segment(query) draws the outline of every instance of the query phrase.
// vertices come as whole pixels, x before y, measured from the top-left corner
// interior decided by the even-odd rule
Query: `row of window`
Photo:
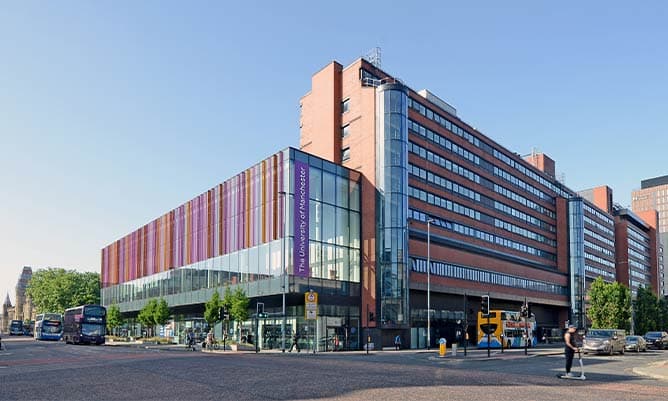
[[[515,192],[508,189],[497,184],[493,185],[495,192],[515,201],[544,215],[552,219],[556,219],[556,215],[553,211],[546,208],[538,204]]]
[[[480,145],[479,139],[453,122],[421,104],[408,97],[408,109],[412,108],[417,112],[430,120],[435,122],[442,127],[464,139],[478,148]]]
[[[642,244],[633,239],[629,238],[628,241],[630,246],[634,247],[637,250],[646,254],[650,254],[650,249],[649,247]]]
[[[480,165],[480,158],[476,155],[442,136],[414,121],[408,118],[408,129],[449,151],[457,154],[461,157],[476,165]]]
[[[609,256],[614,259],[614,254],[615,256],[614,250],[602,247],[599,245],[585,240],[584,242],[584,246],[587,247],[592,250],[596,251],[605,255]]]
[[[539,175],[530,169],[512,159],[506,155],[496,149],[494,149],[493,153],[494,157],[538,182],[563,197],[568,198],[572,196],[572,194],[566,191],[552,182]]]
[[[604,243],[609,246],[613,248],[615,247],[614,241],[610,240],[610,238],[606,237],[603,236],[598,233],[588,229],[589,228],[584,228],[584,233],[597,240]]]
[[[648,270],[648,266],[647,266],[644,264],[639,262],[632,259],[630,259],[629,262],[629,266],[633,267],[637,269],[644,270],[642,271]]]
[[[481,213],[473,209],[449,200],[415,187],[409,186],[408,191],[408,196],[412,197],[448,210],[453,212],[479,221],[481,218]]]
[[[516,186],[534,195],[540,199],[544,200],[553,204],[555,204],[555,198],[551,196],[540,190],[534,186],[529,184],[512,174],[494,165],[494,175],[495,175]]]
[[[459,136],[468,142],[488,153],[492,154],[495,158],[503,162],[511,167],[563,197],[567,198],[571,196],[570,192],[565,191],[559,186],[530,169],[512,159],[492,146],[482,141],[476,136],[439,114],[429,108],[410,98],[408,100],[408,106],[426,118],[435,122],[442,127]]]
[[[610,260],[605,259],[587,252],[585,252],[585,258],[598,263],[607,267],[613,268],[614,270],[615,266],[615,263],[610,261]]]
[[[458,223],[447,221],[435,216],[430,216],[434,225],[467,237],[475,238],[493,244],[525,253],[552,261],[556,261],[556,254],[539,249],[511,240],[468,226]],[[409,219],[413,219],[425,222],[427,221],[427,215],[419,210],[409,209],[408,214]]]
[[[495,218],[495,227],[501,228],[505,230],[522,236],[545,244],[552,247],[556,247],[556,241],[548,238],[542,235],[526,229],[515,225],[511,223]]]
[[[647,255],[639,253],[631,248],[629,248],[628,251],[629,255],[634,257],[639,260],[647,262],[649,262],[649,258]]]
[[[594,277],[601,276],[605,278],[609,278],[613,280],[613,282],[616,278],[616,275],[613,273],[609,271],[596,267],[588,265],[585,265],[585,270],[589,272],[594,273]]]
[[[408,129],[418,134],[439,145],[447,150],[456,154],[474,164],[490,170],[493,174],[518,187],[534,195],[540,199],[547,201],[553,204],[555,203],[554,198],[528,183],[498,167],[492,166],[489,162],[482,160],[478,156],[414,121],[409,119],[408,122]],[[421,154],[422,157],[426,157],[426,150],[424,156]]]
[[[446,199],[432,193],[416,188],[409,186],[408,195],[412,197],[437,206],[478,221],[482,221],[488,224],[492,224],[496,227],[538,242],[554,247],[556,246],[556,241],[534,232],[497,218],[480,212],[476,210]]]
[[[607,226],[605,226],[587,216],[588,215],[584,215],[584,220],[585,224],[589,224],[591,226],[595,227],[600,231],[606,234],[611,237],[614,237],[614,231]]]
[[[507,198],[515,201],[519,203],[551,218],[556,218],[556,214],[552,211],[536,203],[517,193],[497,184],[462,166],[430,151],[419,145],[409,141],[408,146],[408,151],[419,156],[421,158],[438,165],[473,182],[477,183],[494,190],[497,193]]]
[[[516,276],[484,270],[479,268],[471,267],[436,261],[431,260],[430,263],[430,275],[452,278],[475,282],[522,289],[560,295],[567,295],[569,291],[567,287],[542,281],[534,280]],[[411,257],[411,271],[427,274],[427,264],[426,260],[421,258]]]
[[[640,272],[633,270],[631,270],[631,274],[632,276],[646,281],[650,281],[650,276]]]
[[[603,221],[611,227],[614,226],[614,221],[611,217],[592,207],[588,204],[585,202],[583,202],[584,208],[585,211],[590,213],[597,217],[599,219]]]
[[[649,237],[641,234],[637,232],[630,227],[627,227],[628,236],[631,237],[639,242],[646,244],[649,244]]]
[[[527,214],[510,206],[485,196],[471,189],[456,183],[422,168],[409,163],[408,168],[408,173],[441,188],[485,205],[494,205],[494,209],[522,221],[552,232],[556,232],[555,227],[533,216]]]
[[[513,208],[505,204],[495,200],[494,203],[494,208],[502,212],[532,225],[536,226],[554,233],[556,230],[555,226],[546,223],[533,216],[527,214],[519,210]]]
[[[481,179],[479,175],[465,168],[458,164],[430,151],[421,146],[409,141],[408,146],[408,151],[417,155],[421,158],[438,165],[452,172],[468,179],[469,180],[479,184]]]
[[[428,171],[418,166],[409,163],[407,170],[409,174],[426,181],[447,191],[452,192],[469,199],[480,202],[481,198],[480,194],[466,187],[444,178],[438,175]]]

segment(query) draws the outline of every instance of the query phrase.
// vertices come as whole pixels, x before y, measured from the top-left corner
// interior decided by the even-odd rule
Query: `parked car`
[[[664,349],[668,347],[668,333],[664,331],[650,331],[645,334],[644,338],[647,343],[648,347],[658,349]]]
[[[586,335],[583,344],[583,350],[585,354],[589,352],[600,353],[611,355],[615,352],[618,352],[623,355],[625,351],[626,341],[626,335],[624,330],[614,329],[590,329]]]
[[[626,337],[626,344],[625,349],[626,351],[645,352],[647,351],[647,343],[642,336],[632,335]]]

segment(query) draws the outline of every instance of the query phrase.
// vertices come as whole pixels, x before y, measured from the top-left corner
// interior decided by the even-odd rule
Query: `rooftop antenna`
[[[365,55],[362,58],[369,62],[377,68],[381,69],[381,49],[380,47],[376,47],[371,50]]]

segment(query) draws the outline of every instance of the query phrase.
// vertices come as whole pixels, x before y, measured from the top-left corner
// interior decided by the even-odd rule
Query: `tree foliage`
[[[153,318],[156,325],[164,325],[168,322],[170,317],[170,313],[168,305],[164,298],[160,298],[156,305],[154,312]]]
[[[163,325],[167,323],[170,317],[169,307],[166,301],[162,298],[158,299],[151,299],[140,311],[137,318],[141,324],[147,328],[148,334],[150,336],[154,335],[154,326],[159,325]]]
[[[589,293],[589,306],[587,315],[592,322],[592,328],[612,328],[630,330],[630,292],[628,288],[616,282],[610,284],[603,281],[602,277],[599,276],[592,284]]]
[[[249,317],[249,310],[248,310],[250,302],[249,298],[246,296],[245,292],[241,287],[237,287],[233,295],[233,299],[232,304],[230,311],[231,318],[232,318],[236,321],[241,322],[247,320]]]
[[[219,312],[221,307],[223,303],[217,290],[216,290],[209,301],[207,301],[205,305],[204,318],[210,326],[213,326],[216,322],[220,320]]]
[[[137,318],[141,324],[147,328],[148,334],[150,337],[152,334],[152,328],[155,323],[154,318],[154,313],[157,307],[158,303],[156,299],[151,299],[140,311]]]
[[[668,298],[662,296],[659,301],[659,329],[663,331],[668,331]]]
[[[124,323],[124,319],[122,317],[119,307],[116,305],[111,305],[107,310],[107,328],[109,332],[115,333],[115,330],[119,327]]]
[[[58,268],[50,268],[36,271],[29,282],[26,291],[27,296],[32,300],[36,313],[54,312],[64,313],[65,309],[86,304],[100,304],[100,278],[98,273],[88,272],[80,272]]]
[[[658,330],[660,321],[659,304],[657,296],[652,292],[651,288],[638,287],[637,296],[634,302],[634,329],[635,333],[643,334],[649,331]]]

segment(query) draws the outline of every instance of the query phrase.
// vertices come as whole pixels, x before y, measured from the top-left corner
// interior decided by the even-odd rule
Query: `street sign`
[[[316,320],[317,318],[318,293],[311,290],[305,293],[305,320]]]

